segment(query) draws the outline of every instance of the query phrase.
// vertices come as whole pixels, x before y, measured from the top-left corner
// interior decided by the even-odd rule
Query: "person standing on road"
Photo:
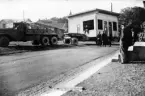
[[[105,46],[106,47],[108,39],[107,35],[106,35],[104,30],[102,36],[102,40],[103,46]]]
[[[111,48],[112,42],[111,44],[112,40],[112,36],[109,36],[108,39],[108,43]]]
[[[120,26],[122,27],[121,33],[120,44],[120,54],[121,58],[119,59],[121,59],[121,63],[128,63],[128,47],[132,45],[132,38],[133,40],[132,33],[132,25],[131,24],[129,25],[124,28],[124,25]]]
[[[97,34],[97,38],[96,45],[97,43],[100,47],[102,44],[102,37],[100,31],[98,35]]]

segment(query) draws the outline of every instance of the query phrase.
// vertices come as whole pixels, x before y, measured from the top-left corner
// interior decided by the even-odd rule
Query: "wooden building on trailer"
[[[118,37],[119,34],[118,29],[118,19],[119,13],[112,12],[100,9],[93,9],[95,10],[90,10],[88,11],[75,14],[69,15],[68,18],[68,33],[79,33],[84,34],[84,33],[88,36],[90,40],[95,40],[98,33],[100,32],[102,35],[103,31],[108,35],[106,36]],[[88,32],[86,32],[86,29],[88,29]]]

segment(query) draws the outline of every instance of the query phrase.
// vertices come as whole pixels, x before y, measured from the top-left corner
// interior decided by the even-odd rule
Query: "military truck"
[[[54,45],[57,44],[58,40],[58,35],[53,31],[48,28],[44,28],[34,27],[36,28],[29,26],[32,25],[24,22],[16,22],[18,23],[13,23],[13,28],[0,29],[0,46],[3,47],[4,47],[8,46],[11,41],[24,41],[24,42],[28,41],[32,41],[32,44],[35,45],[39,45],[39,44],[43,46],[46,46],[50,44],[50,45]]]

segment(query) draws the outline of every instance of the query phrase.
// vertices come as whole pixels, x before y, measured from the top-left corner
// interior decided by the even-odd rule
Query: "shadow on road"
[[[47,50],[51,50],[62,49],[66,48],[77,47],[78,46],[73,45],[70,45],[63,44],[59,45],[50,45],[46,47],[42,46],[34,46],[28,45],[30,46],[26,45],[24,47],[24,45],[10,46],[7,48],[15,48],[17,50],[22,50],[35,51]],[[84,44],[78,45],[79,46],[78,47],[91,46],[98,46],[95,44],[90,44],[92,43],[88,44]],[[112,44],[114,47],[114,45],[118,46],[118,44]]]
[[[145,61],[130,61],[129,63],[125,63],[128,64],[145,64]]]
[[[13,54],[27,52],[41,51],[50,50],[64,49],[69,48],[76,47],[73,45],[52,45],[54,46],[51,45],[46,47],[42,46],[38,46],[26,45],[15,45],[15,46],[1,47],[0,48],[0,56]]]
[[[84,45],[91,46],[98,46],[100,45],[92,44],[86,44]],[[119,43],[112,43],[111,45],[115,46],[119,46]],[[105,45],[108,46],[110,45]]]
[[[5,48],[0,47],[0,56],[5,55],[13,54],[18,53],[28,52],[29,50],[29,52],[38,51],[52,50],[63,49],[70,48],[79,47],[83,47],[92,46],[101,47],[99,46],[98,46],[93,42],[94,43],[90,42],[80,42],[78,46],[66,44],[63,44],[61,43],[57,45],[53,45],[45,46],[46,47],[42,46],[34,46],[30,44],[23,44],[23,43],[19,45],[14,44],[16,43],[12,44],[9,44],[11,45]],[[114,45],[118,46],[120,44],[116,43],[111,44],[114,46]],[[108,46],[107,44],[106,48]]]
[[[123,63],[123,65],[132,64],[145,64],[145,61],[130,61],[127,63]],[[112,59],[111,63],[112,62],[117,62],[121,64],[117,59]]]
[[[54,46],[51,45],[43,47],[45,46],[26,46],[28,45],[24,46],[18,45],[20,46],[9,46],[8,48],[12,49],[21,50],[35,51],[49,50],[59,49],[66,48],[75,47],[72,45],[52,45]]]

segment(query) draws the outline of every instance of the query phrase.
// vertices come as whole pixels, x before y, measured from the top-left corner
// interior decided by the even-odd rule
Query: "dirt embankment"
[[[5,55],[13,54],[18,53],[27,52],[38,51],[51,50],[65,48],[76,47],[73,45],[68,45],[61,43],[63,42],[58,42],[58,44],[56,45],[48,45],[47,47],[45,46],[46,47],[40,46],[33,46],[30,41],[26,42],[11,42],[9,46],[7,47],[0,47],[0,56]]]
[[[59,41],[57,45],[48,45],[47,47],[39,46],[33,46],[31,42],[32,41],[27,41],[29,42],[11,42],[9,46],[7,47],[0,47],[0,56],[5,55],[13,54],[18,53],[26,52],[39,51],[50,50],[63,49],[67,48],[80,47],[93,45],[96,46],[95,42],[79,42],[78,46],[72,45],[68,45],[63,43],[63,41]],[[116,45],[117,47],[119,45],[118,42],[112,42],[112,45]]]

